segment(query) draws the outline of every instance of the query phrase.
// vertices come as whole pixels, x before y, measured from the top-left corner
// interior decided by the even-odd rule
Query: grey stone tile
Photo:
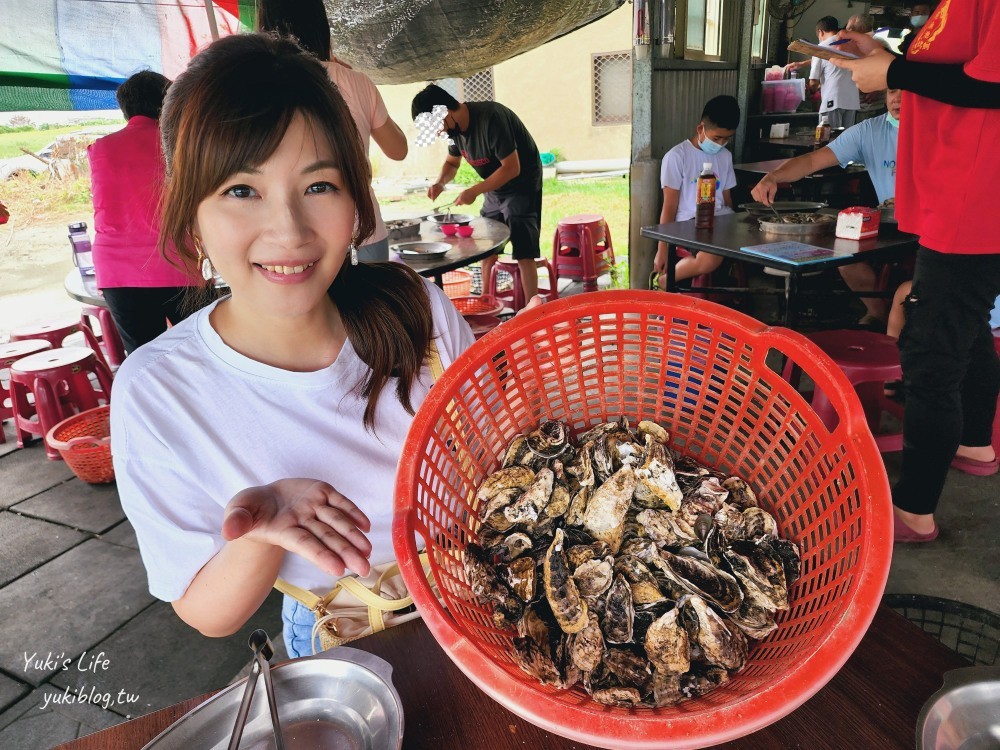
[[[77,696],[70,696],[49,686],[45,686],[33,692],[9,710],[0,715],[0,748],[7,750],[42,750],[115,725],[124,721],[121,716],[89,702],[80,702]]]
[[[6,584],[32,569],[57,556],[86,539],[89,535],[69,528],[33,518],[23,517],[9,510],[2,510],[0,514],[0,540],[4,540],[0,548],[0,585]]]
[[[16,512],[26,514],[92,532],[99,533],[111,528],[125,518],[114,483],[103,485],[92,485],[76,478],[60,484],[14,506]]]
[[[147,578],[137,551],[91,539],[0,589],[0,612],[5,613],[4,636],[0,641],[0,668],[37,686],[58,670],[54,667],[25,668],[25,654],[52,655],[56,658],[73,658],[101,641],[153,601],[147,590]]]
[[[30,691],[30,687],[5,675],[0,674],[0,712],[2,712],[21,698]],[[0,719],[0,725],[2,725],[2,719]]]
[[[75,476],[63,461],[52,461],[46,458],[44,447],[39,442],[0,458],[0,508],[7,508]]]
[[[75,691],[96,689],[99,693],[122,695],[122,702],[110,708],[120,713],[144,714],[227,685],[252,656],[247,641],[250,633],[257,628],[264,628],[274,641],[281,638],[281,594],[273,591],[255,616],[237,634],[224,638],[207,638],[181,621],[168,603],[157,602],[101,643],[92,648],[84,658],[83,668],[93,665],[89,672],[80,672],[78,665],[54,675],[52,682],[59,687]],[[129,695],[138,697],[137,701],[129,702]]]
[[[6,439],[4,443],[0,443],[0,458],[19,449],[14,435],[13,424],[11,420],[1,422],[0,426]]]
[[[109,543],[132,548],[138,550],[138,544],[135,532],[129,521],[127,519],[105,533],[100,535],[100,539]]]

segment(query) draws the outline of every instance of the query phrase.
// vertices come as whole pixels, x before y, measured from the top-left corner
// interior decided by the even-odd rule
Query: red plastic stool
[[[841,369],[855,388],[864,409],[868,423],[880,452],[893,452],[902,450],[902,431],[880,434],[880,419],[883,412],[890,414],[902,423],[903,407],[885,396],[883,390],[885,382],[903,379],[896,338],[870,331],[850,330],[833,330],[809,334],[808,338],[818,345]],[[812,407],[828,428],[833,429],[839,420],[826,394],[817,388],[812,397]],[[783,377],[791,383],[795,376],[790,366],[786,365]]]
[[[119,368],[125,357],[124,347],[109,309],[97,306],[84,304],[82,308],[80,323],[81,328],[89,330],[102,350],[108,365],[113,369]],[[91,319],[95,319],[99,325],[100,335],[95,332]]]
[[[100,398],[106,403],[110,402],[112,376],[106,364],[91,349],[80,347],[67,347],[33,354],[12,364],[10,368],[10,392],[15,431],[19,446],[23,447],[33,434],[43,439],[52,427],[75,413],[98,407]],[[62,457],[46,443],[46,455],[54,461]],[[91,373],[96,377],[98,388],[93,387],[90,378]],[[33,395],[34,403],[28,398]]]
[[[13,411],[10,399],[9,376],[9,370],[12,364],[23,358],[36,353],[50,349],[51,345],[48,341],[40,339],[28,339],[4,344],[0,344],[0,421],[13,418]],[[5,443],[6,439],[2,429],[0,429],[0,443]]]
[[[563,218],[559,221],[554,235],[553,246],[553,264],[559,277],[582,281],[585,291],[598,291],[597,278],[601,275],[609,272],[615,263],[613,245],[609,228],[603,217],[599,215],[582,214]]]
[[[43,339],[50,342],[53,349],[61,347],[67,337],[78,332],[83,334],[87,346],[107,364],[104,353],[97,339],[89,326],[82,326],[80,321],[70,320],[66,320],[50,323],[29,325],[15,330],[10,333],[11,342],[30,339]]]
[[[499,301],[517,311],[523,308],[526,303],[520,277],[518,261],[497,260],[492,269],[489,285],[489,294]],[[558,276],[556,271],[547,259],[539,259],[535,262],[539,268],[544,268],[548,274],[548,285],[543,285],[543,279],[539,278],[538,294],[549,302],[558,298]],[[504,292],[498,292],[498,275],[501,270],[512,276],[512,290]]]

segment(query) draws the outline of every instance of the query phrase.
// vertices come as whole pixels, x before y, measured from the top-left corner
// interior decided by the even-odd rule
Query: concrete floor
[[[9,422],[3,423],[8,441],[0,445],[0,618],[5,636],[0,643],[0,747],[4,750],[41,750],[228,684],[249,663],[248,634],[263,627],[280,649],[280,599],[274,593],[240,634],[224,639],[207,639],[182,623],[167,604],[154,600],[146,591],[146,578],[132,530],[121,509],[114,485],[92,486],[79,481],[62,462],[48,461],[39,442],[18,451]],[[1000,554],[995,535],[1000,527],[1000,476],[978,478],[951,471],[939,510],[940,538],[931,545],[896,545],[886,592],[937,595],[1000,613]],[[890,480],[898,472],[899,455],[885,457]]]

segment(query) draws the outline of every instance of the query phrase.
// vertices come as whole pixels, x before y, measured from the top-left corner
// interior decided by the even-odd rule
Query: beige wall
[[[568,35],[494,67],[495,100],[509,107],[518,114],[534,137],[540,151],[559,150],[562,159],[576,160],[628,158],[630,154],[630,124],[593,126],[592,70],[591,55],[595,53],[611,53],[631,50],[631,4],[626,4],[608,16]],[[379,87],[391,116],[403,129],[411,145],[409,156],[402,163],[389,161],[373,144],[371,154],[376,177],[409,178],[436,177],[447,150],[442,141],[429,148],[412,146],[416,133],[410,117],[410,102],[423,83]]]

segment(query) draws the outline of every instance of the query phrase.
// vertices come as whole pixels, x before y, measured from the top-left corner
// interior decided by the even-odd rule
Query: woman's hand
[[[852,40],[856,45],[862,57],[856,60],[852,60],[833,58],[830,62],[839,68],[850,70],[852,74],[852,79],[860,91],[867,93],[887,89],[887,71],[895,56],[887,50],[877,41],[865,35],[854,32],[844,32],[843,36]]]
[[[289,478],[241,491],[226,505],[222,534],[228,542],[241,537],[283,548],[306,558],[331,575],[342,576],[346,569],[366,576],[370,570],[369,557],[373,547],[363,533],[371,530],[370,521],[356,506],[327,483],[312,479]]]

